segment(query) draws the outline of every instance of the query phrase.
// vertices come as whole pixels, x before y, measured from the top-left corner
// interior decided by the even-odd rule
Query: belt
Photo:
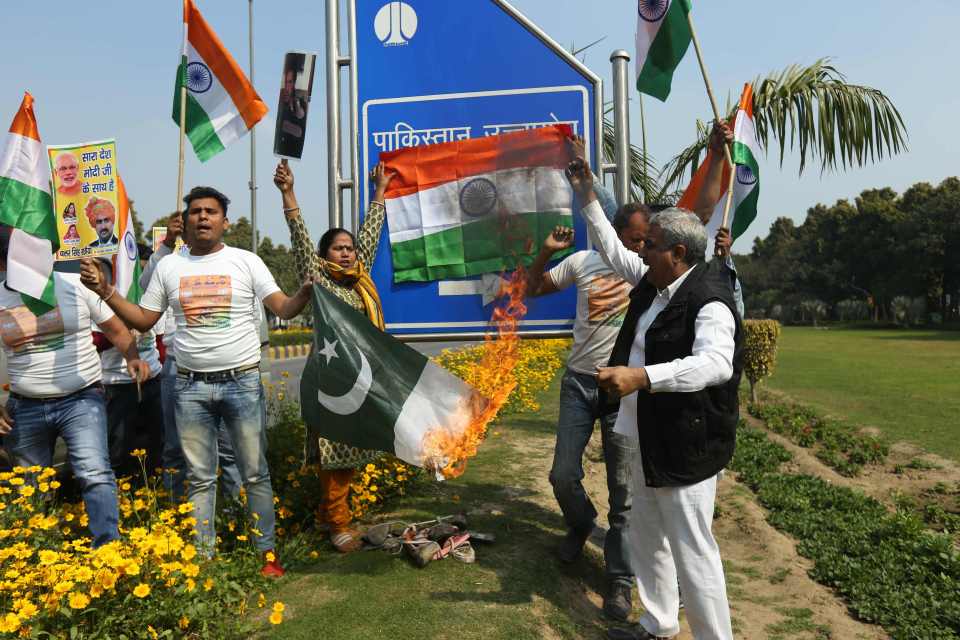
[[[103,390],[103,386],[100,381],[78,390],[61,396],[47,397],[39,397],[39,398],[24,396],[15,392],[11,391],[8,396],[21,401],[29,401],[46,403],[49,402],[56,402],[61,401],[90,390],[97,389]]]
[[[241,374],[257,370],[259,370],[259,363],[233,369],[209,372],[198,372],[179,367],[177,367],[177,375],[182,375],[191,379],[200,380],[206,382],[221,382],[230,380]]]

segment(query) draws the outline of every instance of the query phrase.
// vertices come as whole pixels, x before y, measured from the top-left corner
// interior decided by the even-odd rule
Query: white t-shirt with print
[[[611,270],[596,251],[583,250],[570,255],[548,272],[547,276],[559,290],[575,284],[577,288],[577,310],[573,333],[573,344],[567,363],[568,368],[579,373],[594,375],[598,366],[606,366],[629,305],[630,284]]]
[[[115,346],[101,352],[102,381],[105,385],[124,384],[130,384],[134,382],[127,369],[125,358]],[[160,373],[162,366],[156,344],[156,335],[154,331],[150,330],[142,334],[135,330],[131,330],[137,342],[140,359],[149,365],[151,379]]]
[[[6,357],[12,392],[31,398],[57,397],[75,392],[101,380],[101,363],[92,339],[92,325],[105,322],[114,316],[113,311],[94,294],[81,284],[79,275],[55,272],[53,276],[57,306],[41,316],[36,316],[25,306],[19,293],[0,285],[0,337]]]
[[[178,366],[194,371],[205,372],[225,370],[257,364],[260,360],[259,322],[254,309],[254,301],[262,303],[263,299],[280,290],[268,268],[259,256],[245,250],[224,246],[220,251],[204,256],[172,254],[159,261],[152,279],[140,302],[144,309],[162,313],[169,307],[173,310],[176,322],[174,348]]]

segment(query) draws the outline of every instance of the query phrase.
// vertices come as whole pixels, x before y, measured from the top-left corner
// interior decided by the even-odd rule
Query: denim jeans
[[[224,381],[208,382],[183,374],[177,374],[175,384],[175,408],[177,429],[186,463],[189,500],[194,504],[194,515],[198,520],[197,531],[198,543],[206,555],[212,555],[215,545],[216,482],[218,459],[217,433],[220,420],[225,425],[235,449],[236,460],[246,494],[248,510],[255,515],[253,525],[263,535],[253,537],[257,548],[263,551],[274,549],[275,514],[270,476],[266,458],[265,398],[259,371],[251,370]]]
[[[175,502],[182,502],[186,496],[186,464],[176,426],[175,403],[176,359],[170,350],[167,354],[160,376],[161,386],[161,399],[163,411],[163,448],[164,486]],[[227,430],[221,418],[218,427],[218,435],[217,440],[220,472],[219,481],[220,489],[225,496],[238,499],[242,481],[236,463],[232,444]]]
[[[44,467],[51,466],[56,437],[61,437],[66,442],[68,459],[81,490],[88,517],[93,546],[97,547],[118,538],[118,501],[115,477],[111,468],[108,454],[106,408],[103,388],[96,385],[61,398],[44,400],[10,396],[7,403],[7,409],[15,423],[12,431],[5,438],[5,443],[15,465],[26,467],[37,465]]]
[[[582,458],[600,413],[597,384],[594,376],[578,373],[568,369],[562,379],[556,445],[550,480],[567,526],[574,530],[584,532],[592,529],[597,512],[582,484],[584,474]],[[631,461],[637,450],[637,441],[613,432],[616,417],[614,413],[600,419],[602,443],[606,469],[609,507],[608,518],[609,528],[603,545],[607,579],[630,585],[633,575],[629,554],[628,533],[631,502]]]

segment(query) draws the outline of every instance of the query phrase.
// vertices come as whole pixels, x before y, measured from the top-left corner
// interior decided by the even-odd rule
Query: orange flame
[[[468,418],[467,426],[456,434],[441,428],[430,430],[423,440],[423,449],[427,466],[447,479],[458,477],[464,473],[467,459],[476,455],[479,446],[485,438],[488,424],[492,421],[517,385],[514,369],[519,359],[519,342],[518,329],[520,320],[526,315],[527,308],[523,301],[526,293],[526,274],[521,266],[501,285],[500,296],[507,299],[494,309],[491,319],[492,330],[484,337],[484,351],[477,365],[470,373],[466,382],[477,388],[482,381],[484,388],[492,389],[486,398],[478,392],[473,395],[465,408]]]

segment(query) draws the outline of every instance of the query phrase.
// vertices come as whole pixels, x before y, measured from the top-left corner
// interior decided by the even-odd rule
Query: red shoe
[[[261,575],[272,578],[279,578],[285,575],[285,571],[280,564],[278,559],[274,551],[268,551],[265,555],[264,565],[261,569]],[[273,560],[266,559],[267,554],[273,555]]]

